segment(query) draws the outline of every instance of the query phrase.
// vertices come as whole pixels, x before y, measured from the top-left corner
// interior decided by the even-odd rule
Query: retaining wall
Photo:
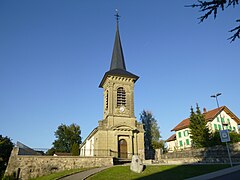
[[[179,151],[162,154],[161,154],[157,150],[157,155],[156,160],[157,160],[163,163],[179,164],[186,163],[229,163],[229,158],[226,146],[225,145],[219,146],[221,145],[213,147],[196,149],[187,149]],[[239,142],[234,144],[229,144],[229,148],[231,159],[233,163],[240,163],[240,144]]]
[[[21,180],[25,180],[38,177],[41,176],[51,174],[51,173],[65,170],[83,168],[95,167],[112,166],[113,164],[113,158],[111,157],[90,157],[68,156],[42,156],[22,155],[18,155],[19,149],[18,147],[14,147],[11,154],[5,174],[6,175],[11,175],[14,173],[18,174],[18,175]]]

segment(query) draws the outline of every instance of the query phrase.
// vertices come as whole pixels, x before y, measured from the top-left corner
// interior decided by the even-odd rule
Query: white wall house
[[[211,133],[212,132],[218,131],[224,129],[228,129],[229,131],[233,131],[237,133],[239,133],[238,125],[240,124],[240,119],[225,106],[221,106],[223,107],[218,108],[208,111],[204,108],[204,110],[203,114],[207,122],[207,125]],[[188,118],[182,121],[175,127],[171,130],[175,132],[174,137],[175,135],[175,138],[171,138],[174,136],[172,136],[166,140],[167,146],[168,146],[168,150],[171,151],[182,149],[189,148],[192,146],[192,141],[190,137],[190,131],[189,127],[190,123],[190,119]]]
[[[85,140],[80,146],[80,156],[94,156],[95,151],[94,146],[94,142],[95,136],[94,137],[96,129],[96,127],[89,135]]]
[[[176,134],[174,134],[166,140],[167,148],[168,152],[172,152],[176,150],[175,148],[178,147],[176,139]]]

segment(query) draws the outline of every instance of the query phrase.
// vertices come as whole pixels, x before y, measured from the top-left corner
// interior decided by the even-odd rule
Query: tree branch
[[[215,20],[216,16],[217,18],[218,9],[222,9],[220,10],[224,11],[224,9],[230,6],[234,7],[239,4],[239,0],[218,0],[204,1],[198,0],[198,2],[197,4],[187,5],[184,7],[190,7],[194,8],[198,7],[200,12],[204,12],[204,15],[203,15],[198,18],[200,21],[199,23],[203,22],[205,20],[212,14],[213,14]],[[240,25],[230,30],[229,32],[236,32],[227,40],[231,40],[231,42],[235,41],[236,38],[240,38]],[[240,19],[238,19],[237,22],[240,22]]]
[[[234,32],[235,30],[235,33],[229,38],[227,39],[230,40],[231,40],[231,42],[235,41],[236,38],[238,38],[239,40],[240,36],[240,25],[230,30],[229,32]],[[239,19],[237,20],[236,21],[236,22],[240,22],[240,19]]]

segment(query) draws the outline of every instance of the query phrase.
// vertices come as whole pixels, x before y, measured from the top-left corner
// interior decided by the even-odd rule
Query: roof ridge
[[[208,121],[212,119],[221,111],[225,108],[227,107],[225,106],[221,106],[221,107],[210,110],[205,113],[201,113],[203,114],[206,121]],[[190,121],[190,117],[187,118],[183,120],[172,129],[171,131],[175,131],[178,130],[183,129],[189,126]],[[215,111],[217,112],[214,112]],[[211,114],[212,113],[214,114]]]

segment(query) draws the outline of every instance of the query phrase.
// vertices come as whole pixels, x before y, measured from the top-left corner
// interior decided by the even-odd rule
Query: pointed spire
[[[120,38],[118,23],[119,25],[119,17],[120,17],[117,10],[116,11],[116,30],[114,46],[113,50],[111,63],[110,70],[117,69],[119,69],[126,70],[126,66],[125,64],[123,52]]]
[[[120,17],[117,10],[115,15],[116,19],[116,32],[115,39],[112,56],[110,70],[106,72],[103,78],[100,83],[99,87],[103,87],[105,81],[108,76],[116,76],[132,78],[134,81],[135,82],[137,81],[139,77],[138,76],[127,71],[124,59],[122,47],[120,37],[118,23],[119,25],[119,19]]]

